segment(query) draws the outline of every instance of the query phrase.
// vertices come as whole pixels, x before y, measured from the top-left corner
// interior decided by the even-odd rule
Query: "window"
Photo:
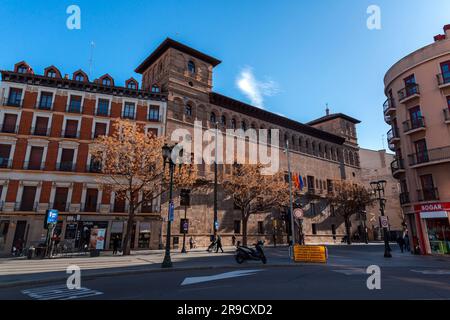
[[[100,136],[104,136],[107,135],[107,123],[100,122],[96,122],[95,124],[94,135],[94,139]]]
[[[149,112],[148,120],[151,121],[159,121],[159,106],[155,105],[150,105]]]
[[[307,186],[309,191],[314,191],[315,187],[314,189],[314,177],[312,176],[307,176]]]
[[[411,129],[415,129],[423,126],[423,118],[421,112],[420,106],[416,106],[416,107],[409,109],[409,111],[411,122]]]
[[[55,190],[55,194],[54,198],[53,209],[55,209],[61,212],[63,212],[67,211],[67,206],[68,188],[64,187],[57,187]]]
[[[189,61],[188,64],[188,70],[191,74],[195,74],[196,70],[196,67],[194,62],[193,61]]]
[[[417,163],[421,163],[428,162],[428,151],[426,141],[425,139],[422,139],[415,142],[414,142],[416,153],[416,157]]]
[[[188,104],[185,107],[185,115],[189,117],[193,116],[192,115],[192,106]]]
[[[41,92],[41,94],[39,104],[39,109],[50,110],[52,106],[53,94],[54,93],[48,92]]]
[[[64,137],[67,138],[77,138],[78,136],[78,120],[71,120],[67,119],[66,121],[66,125],[64,133]]]
[[[2,132],[7,133],[15,133],[17,128],[16,126],[18,115],[16,114],[12,114],[6,113],[5,115],[4,113],[4,118],[2,126]]]
[[[264,234],[264,222],[262,221],[258,221],[258,234]]]
[[[123,114],[123,118],[128,119],[134,119],[135,117],[135,104],[130,102],[125,102],[124,107]]]
[[[420,178],[422,189],[422,193],[419,197],[419,201],[427,201],[438,200],[438,198],[436,189],[434,185],[433,178],[431,174],[426,174],[428,175],[424,175],[420,176]]]
[[[35,122],[33,134],[36,136],[44,136],[48,135],[48,122],[49,118],[47,117],[36,117],[36,122]]]
[[[141,212],[144,213],[152,213],[153,211],[152,195],[149,193],[144,193],[143,196],[143,200],[141,207]]]
[[[50,69],[47,73],[47,77],[54,78],[56,78],[56,72],[52,69]]]
[[[105,78],[103,78],[102,81],[102,85],[107,86],[111,86],[111,79],[107,77]]]
[[[37,188],[34,186],[24,186],[20,205],[20,211],[33,211],[34,209],[36,190]]]
[[[236,129],[237,128],[237,124],[235,119],[233,118],[231,121],[231,125],[232,129]]]
[[[210,122],[215,124],[216,122],[216,116],[214,112],[211,112],[210,117]]]
[[[28,69],[29,68],[25,65],[20,65],[17,70],[18,73],[27,73]]]
[[[61,161],[59,166],[59,170],[62,171],[72,171],[73,169],[73,163],[75,150],[73,149],[62,149],[61,154]]]
[[[114,212],[119,213],[124,213],[126,208],[126,204],[125,197],[123,193],[124,192],[117,192],[115,193],[114,206]]]
[[[221,118],[221,124],[222,126],[226,126],[227,121],[226,120],[226,116],[222,115]]]
[[[93,188],[88,188],[86,191],[86,196],[84,210],[86,212],[96,212],[97,210],[97,206],[98,190]]]
[[[98,99],[97,108],[97,113],[96,111],[97,116],[108,116],[109,114],[109,100],[105,99]]]
[[[234,223],[234,233],[236,234],[240,234],[241,232],[241,221],[239,220],[235,220]]]
[[[68,109],[67,111],[71,113],[80,113],[81,111],[81,106],[82,98],[81,96],[71,95],[69,104]]]
[[[418,93],[417,88],[415,77],[415,75],[412,75],[404,79],[405,86],[406,92],[406,96],[410,96],[414,94]]]
[[[155,85],[153,85],[151,90],[153,94],[154,93],[159,93],[160,91],[160,90],[159,86]]]
[[[242,130],[246,131],[247,129],[247,125],[245,121],[243,121],[242,120],[241,125]]]
[[[137,90],[137,85],[135,81],[129,81],[127,85],[127,88],[135,90],[136,88]]]
[[[12,88],[11,87],[9,94],[8,101],[8,105],[13,106],[17,106],[17,107],[21,106],[22,100],[22,89]]]
[[[333,191],[333,181],[329,179],[328,178],[326,183],[327,185],[327,189],[328,193],[334,192]]]
[[[0,144],[0,168],[7,168],[9,165],[10,159],[11,145],[7,144]]]
[[[75,76],[75,81],[84,82],[85,78],[83,74],[79,73],[78,72]]]
[[[92,156],[91,159],[89,166],[89,172],[94,173],[100,173],[102,169],[102,160],[100,157]]]
[[[313,235],[317,235],[317,224],[313,223],[314,224],[311,224],[312,229],[312,233]]]
[[[443,81],[444,84],[450,83],[450,61],[448,61],[441,64],[441,68]]]
[[[43,160],[44,147],[42,147],[32,146],[30,150],[29,160],[28,167],[26,167],[30,170],[41,170],[42,168],[42,158]]]

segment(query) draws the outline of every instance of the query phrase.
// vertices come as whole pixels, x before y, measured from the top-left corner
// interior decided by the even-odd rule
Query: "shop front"
[[[445,202],[443,203],[435,203],[416,205],[415,208],[415,214],[419,232],[421,237],[420,242],[422,252],[427,254],[450,255],[450,221],[449,223],[450,202]]]

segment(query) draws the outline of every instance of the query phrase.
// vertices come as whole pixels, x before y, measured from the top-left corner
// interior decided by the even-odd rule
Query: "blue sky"
[[[215,69],[213,90],[247,102],[260,101],[265,109],[305,122],[324,115],[326,102],[333,112],[342,112],[361,120],[358,130],[360,146],[379,150],[387,145],[381,141],[389,127],[383,122],[382,105],[385,99],[383,92],[383,77],[389,67],[405,55],[433,41],[433,36],[442,32],[443,25],[450,23],[450,1],[446,0],[319,0],[315,1],[235,0],[184,0],[74,1],[55,0],[47,1],[3,0],[0,9],[0,28],[2,36],[0,55],[0,69],[11,69],[15,62],[25,60],[40,74],[47,65],[55,64],[63,73],[70,74],[79,68],[89,71],[90,42],[95,41],[93,78],[109,72],[119,84],[131,76],[141,79],[132,71],[165,37],[170,37],[224,61]],[[69,30],[66,26],[66,8],[73,3],[81,8],[81,30]],[[374,4],[381,8],[381,30],[370,30],[366,28],[367,7]],[[250,97],[237,86],[244,75],[242,84],[260,89],[260,95]]]

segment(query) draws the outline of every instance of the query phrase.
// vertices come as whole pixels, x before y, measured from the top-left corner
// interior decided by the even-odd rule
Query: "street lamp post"
[[[215,124],[215,147],[214,168],[214,205],[213,228],[213,232],[214,240],[216,239],[217,235],[218,207],[218,203],[217,199],[218,193],[218,166],[217,162],[218,152],[218,127],[219,123],[217,121]]]
[[[187,253],[186,246],[186,235],[188,227],[187,216],[187,209],[190,203],[189,202],[190,193],[188,189],[185,189],[181,190],[181,205],[184,205],[184,221],[182,226],[183,234],[183,244],[182,248],[181,253]]]
[[[386,204],[385,193],[386,182],[385,180],[381,180],[379,181],[374,181],[370,183],[371,187],[375,194],[376,198],[379,202],[381,216],[384,217],[385,215],[385,202]],[[383,226],[384,244],[384,257],[386,258],[390,258],[392,257],[391,253],[391,249],[389,245],[388,230],[386,226]]]
[[[293,205],[292,184],[292,177],[290,161],[289,145],[289,141],[287,139],[286,141],[286,147],[285,151],[287,156],[288,171],[289,189],[289,205],[291,220],[290,218],[291,228],[291,237],[292,247],[295,243],[295,231],[293,209]]]
[[[172,267],[172,263],[170,253],[171,229],[171,225],[173,213],[173,179],[175,163],[173,161],[171,156],[173,148],[174,147],[169,145],[165,144],[162,149],[163,158],[164,162],[164,168],[167,163],[169,164],[170,177],[169,194],[168,216],[166,238],[166,243],[165,254],[164,259],[162,264],[162,268],[168,268]]]

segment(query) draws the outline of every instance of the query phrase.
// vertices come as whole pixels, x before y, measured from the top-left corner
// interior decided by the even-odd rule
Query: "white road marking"
[[[192,277],[185,278],[184,280],[181,284],[181,286],[189,285],[206,282],[213,281],[230,278],[231,278],[254,275],[258,272],[263,271],[264,270],[240,270],[236,271],[228,272],[210,276]]]
[[[331,270],[335,272],[344,274],[348,276],[357,275],[366,275],[366,269],[362,268],[352,268],[348,269],[336,270]]]
[[[450,275],[450,270],[417,270],[411,269],[411,271],[417,273],[421,273],[425,275]]]
[[[79,299],[94,296],[101,295],[104,293],[102,292],[86,288],[74,289],[72,290],[68,289],[66,285],[58,285],[56,286],[52,286],[35,288],[23,290],[22,289],[21,293],[30,297],[36,300],[68,300]]]

